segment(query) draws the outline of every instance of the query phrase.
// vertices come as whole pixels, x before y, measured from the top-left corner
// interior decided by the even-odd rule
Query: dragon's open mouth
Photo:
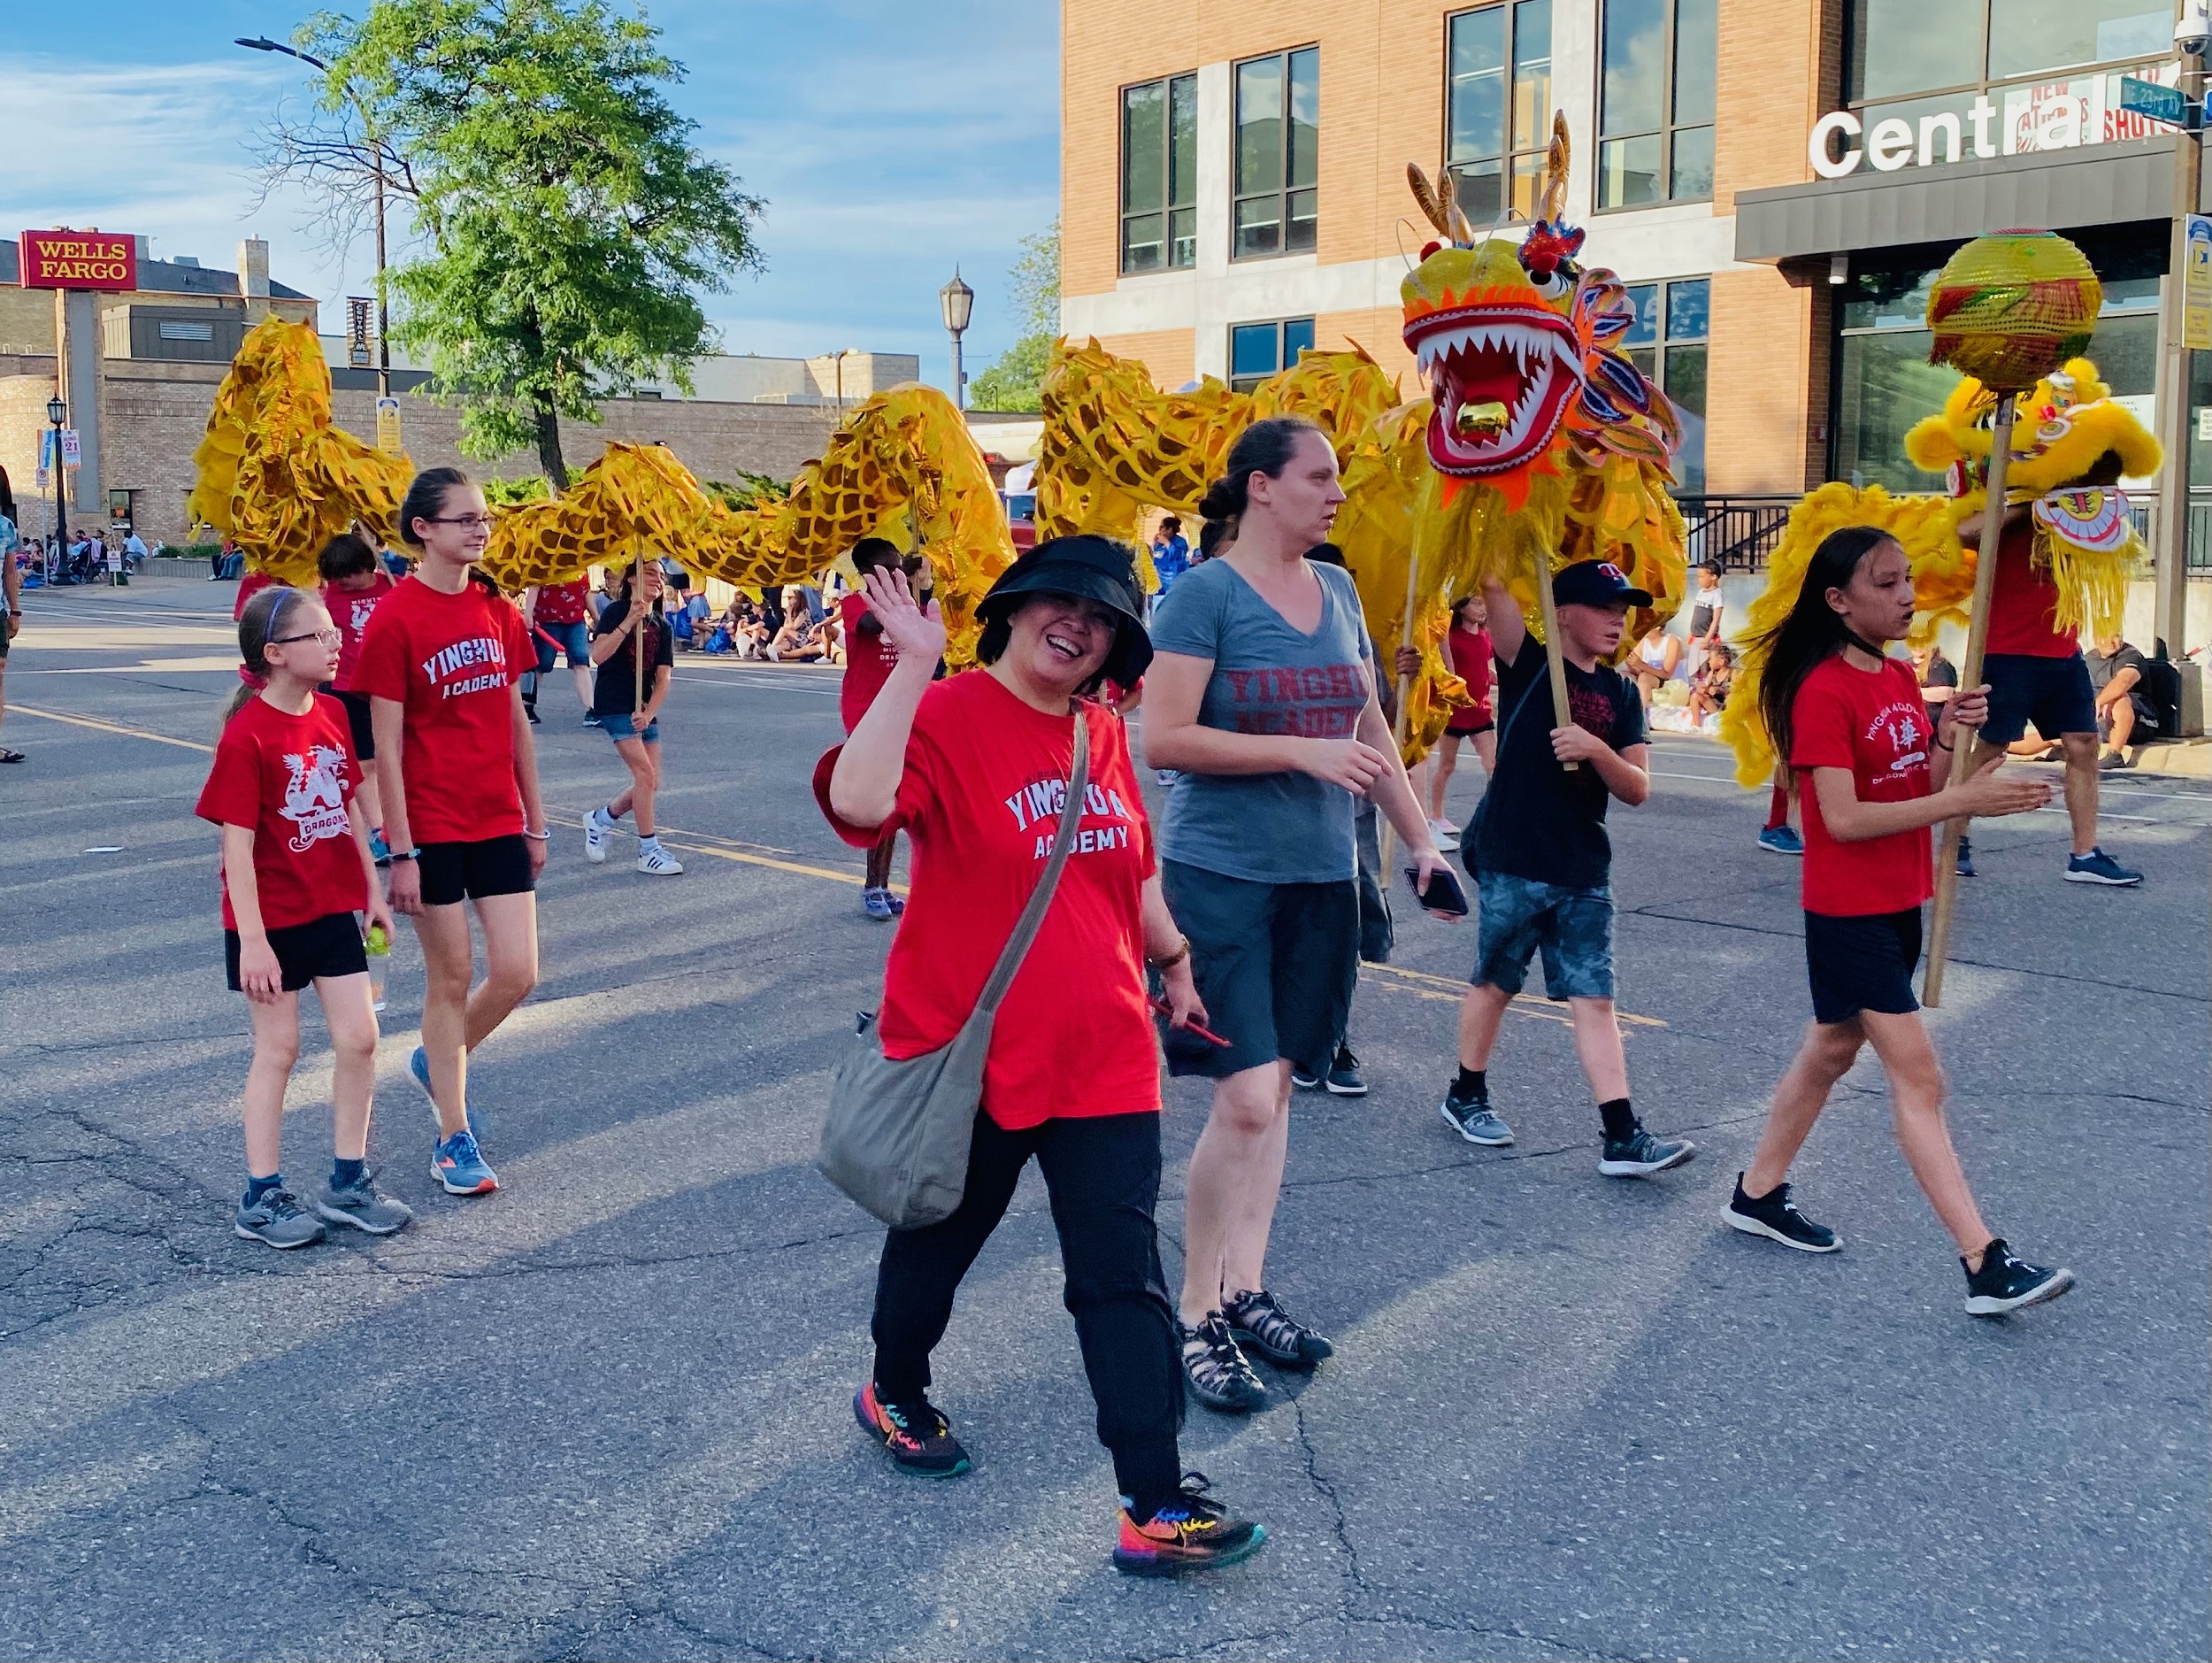
[[[1435,407],[1427,428],[1427,453],[1438,472],[1460,477],[1501,473],[1531,458],[1549,442],[1581,377],[1572,328],[1565,318],[1539,304],[1486,304],[1438,311],[1406,329],[1420,373],[1430,388]]]

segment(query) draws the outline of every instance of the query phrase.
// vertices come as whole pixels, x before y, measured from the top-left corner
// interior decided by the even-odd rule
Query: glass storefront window
[[[1855,0],[1850,30],[1848,83],[1854,103],[1959,85],[1982,80],[1985,17],[1981,0]]]
[[[2174,13],[2165,0],[1992,0],[1987,70],[1991,79],[2007,79],[2139,57],[2163,57],[2170,51]]]
[[[1848,0],[1847,101],[1854,106],[1915,94],[2058,74],[2083,66],[2170,58],[2173,11],[2167,0]]]
[[[1713,128],[1717,58],[1717,0],[1601,0],[1599,102],[1598,208],[1631,208],[1662,201],[1709,199],[1713,182]]]

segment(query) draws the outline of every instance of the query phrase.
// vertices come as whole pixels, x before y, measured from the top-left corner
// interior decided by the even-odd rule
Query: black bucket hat
[[[977,617],[987,625],[1010,618],[1025,595],[1056,594],[1095,601],[1118,614],[1116,637],[1101,674],[1123,688],[1133,687],[1153,658],[1153,649],[1143,622],[1143,604],[1132,552],[1126,546],[1101,535],[1084,534],[1050,539],[1035,545],[1002,573],[977,606]]]

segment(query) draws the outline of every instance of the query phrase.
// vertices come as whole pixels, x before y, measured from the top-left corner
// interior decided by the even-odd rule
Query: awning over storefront
[[[1943,243],[2013,227],[2076,227],[2171,219],[2172,142],[2151,140],[1880,173],[1863,171],[1847,178],[1738,193],[1735,199],[1736,259],[1763,263],[1894,246]]]

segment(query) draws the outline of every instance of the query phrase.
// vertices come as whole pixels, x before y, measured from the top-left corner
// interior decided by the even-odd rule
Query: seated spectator
[[[1717,720],[1726,704],[1735,673],[1735,655],[1728,646],[1714,640],[1708,645],[1705,661],[1693,675],[1687,709],[1694,721],[1701,727],[1709,717]]]
[[[1910,652],[1916,677],[1921,686],[1924,702],[1933,710],[1955,697],[1958,685],[1957,669],[1943,654],[1939,644],[1931,641],[1924,645],[1913,648]]]
[[[2097,637],[2093,650],[2084,656],[2095,692],[2094,706],[2104,749],[2098,766],[2106,769],[2128,767],[2126,752],[2140,731],[2155,735],[2160,726],[2157,714],[2146,698],[2142,686],[2145,658],[2141,652],[2116,634]]]
[[[1647,710],[1651,708],[1655,692],[1664,684],[1678,679],[1682,666],[1683,642],[1667,634],[1663,625],[1655,625],[1641,641],[1627,666],[1632,674]]]

